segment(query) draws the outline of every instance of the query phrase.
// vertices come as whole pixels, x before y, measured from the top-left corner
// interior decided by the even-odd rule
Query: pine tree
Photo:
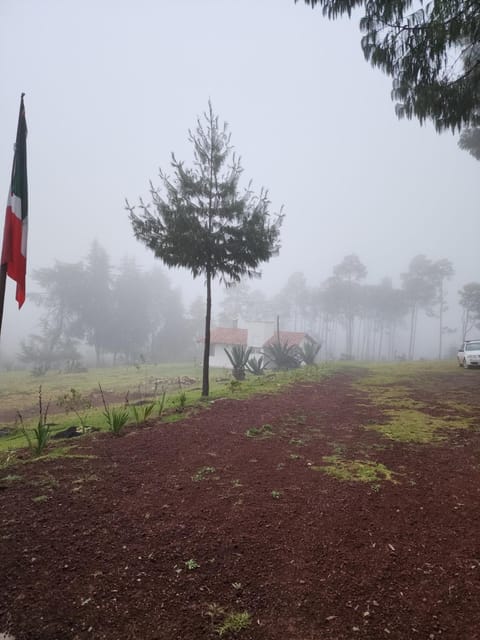
[[[135,237],[142,242],[169,267],[184,267],[190,270],[194,278],[204,275],[206,284],[206,308],[202,395],[209,396],[209,365],[212,282],[216,277],[227,283],[238,282],[244,276],[253,277],[259,275],[258,266],[278,253],[280,229],[282,218],[281,213],[270,217],[268,193],[263,188],[257,196],[249,188],[240,194],[239,179],[243,171],[240,162],[233,152],[226,123],[221,128],[210,103],[202,121],[198,118],[195,133],[189,132],[189,141],[193,144],[194,156],[193,168],[188,168],[172,154],[173,179],[160,170],[163,192],[150,184],[151,204],[146,204],[140,199],[139,213],[126,201]]]
[[[476,0],[431,0],[427,2],[414,3],[410,0],[303,0],[314,8],[318,3],[327,17],[333,19],[346,14],[350,16],[355,9],[363,7],[364,13],[360,20],[360,28],[363,34],[361,44],[366,60],[392,77],[393,83],[392,97],[396,102],[397,117],[418,118],[421,123],[430,118],[439,132],[449,128],[453,131],[478,124],[480,107],[480,60],[477,53],[480,42],[480,3]]]

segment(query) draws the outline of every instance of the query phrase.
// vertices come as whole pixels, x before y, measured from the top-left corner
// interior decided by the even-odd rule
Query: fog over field
[[[423,254],[433,261],[449,259],[456,273],[447,283],[449,305],[444,324],[458,332],[445,337],[445,349],[461,340],[461,319],[457,291],[468,282],[479,281],[480,197],[479,162],[457,146],[457,135],[436,133],[432,124],[397,119],[390,96],[391,80],[365,61],[360,47],[359,16],[330,23],[321,13],[293,0],[68,0],[2,0],[0,7],[0,69],[3,90],[0,105],[0,174],[7,199],[20,96],[24,92],[28,128],[29,226],[27,299],[20,312],[16,307],[13,281],[7,283],[1,353],[15,353],[20,340],[35,330],[40,311],[28,296],[38,288],[30,276],[37,269],[52,266],[55,261],[74,262],[85,259],[94,238],[104,247],[115,265],[128,255],[146,270],[161,264],[134,238],[124,199],[136,204],[140,196],[148,199],[149,180],[158,185],[158,168],[168,171],[172,152],[188,165],[193,157],[187,134],[210,103],[222,122],[227,120],[235,149],[242,159],[244,186],[251,180],[253,189],[268,188],[273,213],[284,207],[280,254],[262,267],[262,278],[249,284],[270,297],[279,292],[293,273],[303,272],[309,287],[319,287],[348,254],[356,254],[369,272],[364,281],[373,285],[388,277],[397,288],[413,257]],[[185,307],[205,291],[202,277],[194,281],[187,270],[165,270],[173,287],[180,287]],[[421,319],[416,356],[435,357],[436,341],[431,320]],[[214,310],[217,315],[223,290],[218,284],[214,290]]]

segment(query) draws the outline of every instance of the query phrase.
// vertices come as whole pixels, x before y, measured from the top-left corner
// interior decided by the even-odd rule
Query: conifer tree
[[[257,196],[249,188],[240,192],[239,181],[242,171],[240,161],[233,152],[226,123],[221,127],[209,101],[209,107],[202,120],[198,118],[195,132],[189,131],[189,141],[193,144],[194,160],[192,168],[188,168],[172,154],[173,178],[159,170],[163,191],[150,183],[151,204],[140,201],[139,212],[127,202],[127,207],[135,236],[169,267],[184,267],[190,270],[194,278],[204,275],[206,284],[206,307],[202,395],[209,396],[209,367],[212,282],[216,277],[226,283],[239,282],[241,278],[259,276],[258,266],[278,253],[280,228],[283,217],[281,213],[270,216],[268,193],[263,188]]]
[[[431,0],[427,2],[413,2],[409,0],[303,0],[311,7],[319,5],[327,17],[333,19],[346,14],[350,17],[356,9],[363,9],[363,15],[360,20],[360,29],[363,34],[361,44],[366,60],[393,78],[392,97],[396,102],[396,112],[399,117],[418,118],[421,123],[430,118],[438,131],[448,129],[455,130],[478,125],[480,106],[480,60],[477,53],[480,43],[480,2],[476,0]]]

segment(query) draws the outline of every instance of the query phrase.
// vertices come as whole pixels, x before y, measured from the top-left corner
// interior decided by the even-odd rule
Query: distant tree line
[[[177,361],[192,358],[198,318],[187,317],[184,311],[179,291],[172,289],[167,277],[161,269],[143,272],[132,259],[125,258],[117,268],[113,266],[106,251],[98,242],[94,242],[85,260],[75,263],[56,262],[54,266],[39,269],[32,275],[40,290],[30,296],[44,311],[40,323],[40,332],[31,335],[21,343],[19,358],[24,363],[31,364],[37,373],[43,373],[54,367],[72,371],[81,366],[81,353],[87,345],[93,349],[97,366],[104,364],[107,356],[114,362],[137,363],[143,360],[154,362]]]
[[[453,264],[448,259],[432,260],[423,255],[414,256],[405,272],[400,275],[401,287],[395,288],[387,277],[378,284],[366,284],[367,269],[357,256],[353,254],[347,256],[333,268],[333,274],[318,286],[308,287],[304,275],[299,272],[292,274],[280,292],[271,298],[258,291],[250,291],[245,283],[227,290],[218,320],[220,325],[229,326],[239,317],[249,320],[271,320],[278,315],[283,328],[295,331],[306,331],[322,343],[323,357],[359,358],[368,360],[393,359],[400,356],[410,359],[415,357],[418,321],[421,314],[436,319],[438,328],[438,359],[444,356],[444,336],[454,331],[445,325],[444,316],[447,306],[447,282],[454,275]],[[474,328],[480,329],[480,283],[468,283],[459,291],[459,303],[462,309],[462,340]],[[400,329],[408,331],[407,347],[401,351],[398,346]]]
[[[198,297],[185,313],[179,291],[172,288],[165,273],[160,268],[144,273],[132,259],[125,258],[117,268],[113,266],[106,251],[95,241],[86,258],[78,263],[55,262],[54,266],[38,270],[32,275],[40,290],[31,297],[44,310],[38,331],[21,343],[20,360],[32,366],[35,372],[43,373],[51,369],[75,370],[82,366],[82,355],[87,345],[94,352],[97,366],[108,363],[172,362],[194,360],[196,342],[202,337],[205,317],[205,301]],[[454,331],[444,324],[444,314],[447,309],[447,283],[454,273],[453,266],[448,259],[432,260],[423,255],[415,256],[400,277],[401,287],[395,288],[387,277],[378,284],[366,284],[367,268],[354,253],[333,267],[331,276],[316,286],[309,287],[302,272],[293,273],[279,292],[271,296],[251,288],[245,281],[226,289],[216,321],[219,326],[233,326],[239,318],[252,321],[271,321],[279,316],[282,329],[307,332],[322,344],[323,357],[332,358],[376,360],[415,357],[417,329],[420,314],[435,319],[438,324],[438,359],[444,356],[444,336]],[[462,310],[461,333],[463,339],[480,327],[480,282],[469,282],[459,292],[459,304]],[[407,346],[399,349],[400,330],[408,335]]]

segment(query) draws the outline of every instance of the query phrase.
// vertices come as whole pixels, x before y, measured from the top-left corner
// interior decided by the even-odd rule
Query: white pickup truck
[[[459,366],[463,366],[465,368],[476,367],[480,367],[480,340],[466,340],[462,345],[458,351],[457,358]]]

